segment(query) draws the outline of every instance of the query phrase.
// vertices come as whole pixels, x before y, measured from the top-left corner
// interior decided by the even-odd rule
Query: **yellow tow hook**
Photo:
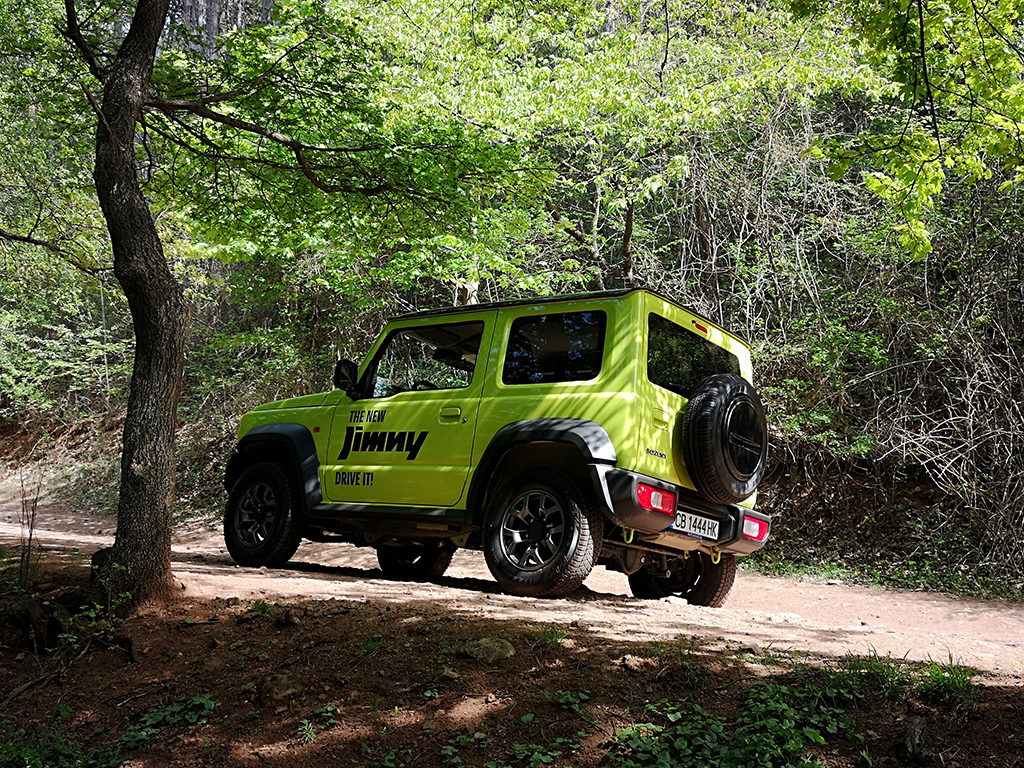
[[[720,563],[722,555],[721,551],[711,547],[711,562],[716,565]]]
[[[625,543],[630,544],[633,542],[634,535],[635,531],[634,529],[623,529],[623,539]]]

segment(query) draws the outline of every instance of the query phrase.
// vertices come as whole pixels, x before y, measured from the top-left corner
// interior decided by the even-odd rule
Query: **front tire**
[[[443,576],[450,564],[455,552],[455,547],[447,543],[439,546],[414,545],[400,546],[382,546],[376,550],[378,563],[382,572],[387,576],[404,580],[425,581]]]
[[[244,471],[230,492],[224,520],[224,534],[226,546],[233,560],[243,566],[279,566],[287,562],[295,553],[301,540],[303,528],[298,507],[298,493],[291,475],[280,465],[268,462],[261,462],[250,467]]]
[[[539,597],[555,597],[565,595],[577,588],[593,570],[599,551],[603,520],[592,498],[570,476],[554,470],[534,469],[515,476],[502,485],[494,497],[494,505],[486,520],[483,533],[485,558],[491,573],[504,591],[512,595]]]
[[[701,552],[694,552],[687,558],[673,558],[669,560],[670,576],[657,575],[647,567],[628,576],[631,591],[635,597],[646,599],[659,599],[675,595],[684,598],[689,604],[710,607],[722,607],[735,581],[736,561],[733,555],[724,554],[716,565],[709,556]]]

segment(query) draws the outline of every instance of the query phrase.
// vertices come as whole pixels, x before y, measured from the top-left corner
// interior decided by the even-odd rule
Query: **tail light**
[[[744,516],[742,533],[744,537],[757,542],[763,542],[767,539],[770,528],[770,523],[760,519],[748,516]]]
[[[650,486],[643,483],[638,483],[637,488],[637,496],[639,504],[645,509],[658,512],[669,515],[674,515],[676,503],[676,495],[672,492]]]

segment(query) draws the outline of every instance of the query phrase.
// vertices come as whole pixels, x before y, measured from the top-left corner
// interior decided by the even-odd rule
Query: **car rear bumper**
[[[690,489],[606,464],[589,464],[592,482],[599,493],[605,517],[643,543],[679,550],[711,549],[738,555],[750,554],[763,546],[765,540],[757,541],[743,535],[745,516],[771,525],[768,516],[748,508],[733,504],[717,504],[706,500]],[[673,529],[674,516],[646,509],[639,504],[636,485],[641,482],[676,495],[675,513],[688,512],[718,523],[718,536],[711,538],[687,534]]]

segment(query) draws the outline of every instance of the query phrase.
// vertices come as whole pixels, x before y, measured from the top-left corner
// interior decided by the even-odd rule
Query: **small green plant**
[[[769,643],[759,653],[755,654],[755,658],[758,663],[765,666],[775,666],[783,664],[786,659],[785,654],[775,649],[773,643]]]
[[[585,714],[582,709],[582,705],[591,698],[588,691],[584,691],[577,693],[563,690],[554,695],[546,691],[542,695],[566,709],[573,712],[586,720]]]
[[[374,655],[384,647],[385,643],[382,637],[371,634],[369,637],[359,642],[357,646],[361,656],[368,657]]]
[[[555,762],[556,758],[563,754],[562,750],[552,745],[544,746],[533,744],[528,745],[515,744],[511,752],[511,761],[514,766],[525,768],[542,768]],[[489,768],[495,764],[485,764],[485,768]]]
[[[207,765],[214,766],[221,764],[223,762],[222,757],[222,749],[209,740],[203,742],[203,750],[206,760]]]
[[[428,688],[421,694],[423,698],[427,700],[431,700],[436,699],[439,695],[439,691],[435,688]]]
[[[314,711],[314,715],[329,726],[333,726],[339,724],[335,717],[339,710],[338,706],[334,704],[329,704]]]
[[[318,728],[310,719],[305,719],[300,722],[299,729],[300,738],[306,743],[311,743],[315,740]]]
[[[369,764],[375,768],[404,768],[405,764],[400,757],[403,752],[408,754],[408,750],[394,750],[384,753],[382,744],[379,741],[371,742],[364,738],[359,741],[358,750],[360,756],[369,760]]]
[[[464,734],[459,734],[449,739],[448,744],[440,749],[440,754],[449,764],[456,765],[461,765],[463,761],[459,754],[460,748],[470,747],[487,748],[488,742],[484,739],[477,739],[472,736]]]
[[[693,639],[687,638],[678,640],[675,646],[675,671],[679,682],[690,688],[699,688],[704,686],[707,682],[709,674],[705,665],[698,657],[696,653],[699,643]]]
[[[569,635],[567,630],[557,626],[552,625],[547,627],[541,632],[540,637],[541,643],[551,646],[557,646]]]
[[[261,600],[256,600],[251,607],[252,612],[265,616],[270,616],[274,609],[274,605]]]
[[[68,631],[61,633],[58,638],[61,649],[73,653],[77,652],[93,638],[105,644],[111,644],[117,631],[124,626],[123,609],[131,602],[131,595],[125,592],[111,598],[109,606],[103,606],[97,603],[82,608],[71,620]],[[124,568],[115,563],[114,568]]]
[[[974,696],[976,689],[972,681],[975,670],[956,661],[950,652],[948,664],[943,664],[932,661],[923,669],[923,678],[918,685],[918,689],[924,694],[935,699],[963,703],[969,700]]]
[[[183,697],[174,703],[147,713],[140,718],[139,722],[132,726],[120,741],[120,746],[126,749],[132,749],[151,740],[162,732],[166,726],[182,724],[191,725],[206,724],[216,705],[209,694],[200,694],[190,697]]]
[[[0,766],[15,768],[104,768],[120,764],[115,755],[105,751],[92,751],[78,740],[67,735],[61,729],[44,731],[38,738],[27,738],[23,733],[0,737]]]
[[[882,658],[875,650],[869,656],[857,656],[847,655],[844,660],[847,673],[854,677],[859,677],[867,683],[879,686],[884,696],[892,700],[900,698],[912,684],[912,675],[903,660],[893,659],[889,654]]]
[[[458,765],[462,763],[462,759],[459,755],[456,747],[450,744],[440,748],[440,756],[448,763],[454,765]]]
[[[334,704],[329,704],[314,711],[312,718],[302,720],[298,727],[300,738],[306,743],[312,743],[315,739],[317,734],[339,724],[339,722],[335,717],[339,710],[338,706]]]

